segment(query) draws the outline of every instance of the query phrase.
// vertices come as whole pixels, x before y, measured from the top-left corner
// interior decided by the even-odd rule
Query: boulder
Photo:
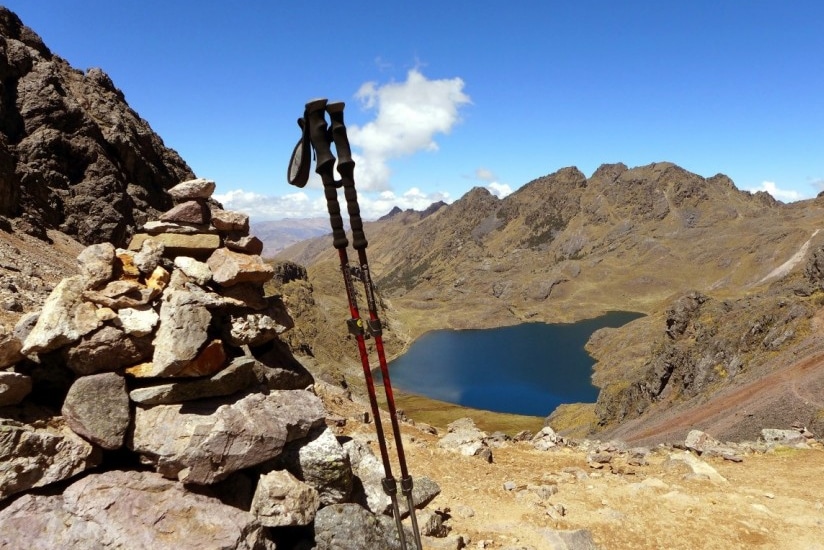
[[[307,391],[293,391],[275,391],[268,394],[252,393],[240,398],[214,398],[178,404],[136,407],[133,434],[129,443],[131,449],[141,454],[145,462],[154,466],[158,472],[167,477],[194,484],[213,484],[235,471],[262,463],[278,456],[287,442],[306,437],[310,430],[322,424],[326,414],[320,399]]]
[[[281,341],[276,339],[262,346],[249,348],[249,352],[258,361],[255,367],[256,375],[260,383],[272,390],[304,389],[314,383],[314,379],[311,373],[298,361],[294,358],[286,345]]]
[[[393,550],[403,550],[393,520],[386,516],[377,516],[357,504],[337,504],[322,508],[315,516],[315,536],[316,550],[359,550],[370,549]],[[406,532],[406,539],[409,543],[413,540],[411,532]]]
[[[112,450],[122,447],[125,435],[130,423],[130,408],[125,379],[117,373],[104,373],[78,378],[70,388],[63,405],[62,412],[68,426],[77,434],[105,449]]]
[[[77,341],[86,334],[97,328],[101,324],[95,313],[96,308],[93,304],[83,301],[82,296],[85,286],[85,278],[79,275],[63,279],[50,294],[45,303],[34,327],[25,339],[21,352],[26,355],[47,352]]]
[[[223,335],[228,342],[235,346],[259,346],[275,339],[278,335],[293,327],[292,319],[286,315],[281,315],[279,319],[274,318],[266,312],[258,312],[254,313],[246,312],[228,315],[227,322],[224,326]],[[276,314],[277,311],[270,311]]]
[[[160,311],[160,323],[153,342],[154,348],[151,376],[167,377],[176,375],[199,354],[208,337],[207,330],[212,318],[211,314],[195,293],[184,290],[175,290],[170,288],[164,293]]]
[[[134,251],[140,250],[144,241],[150,238],[157,241],[164,246],[164,257],[171,258],[181,255],[197,258],[206,258],[215,251],[219,249],[221,244],[219,235],[210,233],[196,233],[190,234],[170,233],[166,232],[157,234],[139,233],[134,235],[127,248]]]
[[[31,377],[15,372],[0,371],[0,407],[15,405],[19,404],[32,391],[32,381]]]
[[[220,231],[229,232],[236,232],[244,234],[248,233],[250,228],[248,215],[240,212],[221,210],[223,209],[214,209],[211,213],[213,226]]]
[[[254,369],[256,362],[253,358],[241,357],[232,361],[229,366],[210,377],[196,380],[186,380],[145,387],[132,390],[129,394],[131,400],[142,405],[150,405],[180,403],[197,399],[230,395],[245,389],[258,381]]]
[[[797,430],[775,429],[762,429],[761,434],[762,439],[769,445],[776,446],[782,446],[798,448],[809,448],[807,439],[802,433]]]
[[[186,256],[179,256],[174,259],[174,265],[178,268],[197,285],[204,286],[211,280],[212,274],[207,264]]]
[[[136,338],[113,326],[105,326],[99,330],[83,337],[75,344],[64,347],[62,353],[68,367],[78,375],[87,375],[102,372],[114,371],[128,365],[132,365],[150,357],[152,353],[151,341],[149,337]]]
[[[151,275],[155,269],[159,266],[165,252],[165,246],[160,242],[154,239],[148,238],[143,241],[139,250],[134,254],[133,259],[134,264],[143,275]]]
[[[87,279],[89,288],[96,287],[105,283],[112,279],[114,270],[115,248],[111,243],[102,243],[89,246],[78,255],[77,260],[80,272]]]
[[[327,505],[347,502],[351,495],[353,487],[353,473],[349,457],[331,430],[325,426],[312,432],[306,439],[290,445],[286,448],[278,461],[299,478],[317,489],[321,505]]]
[[[172,548],[178,550],[275,550],[275,545],[266,538],[265,530],[252,514],[223,504],[217,499],[186,491],[182,485],[167,480],[152,472],[112,471],[98,474],[91,474],[69,486],[62,495],[24,495],[0,512],[0,548],[92,549],[117,550]]]
[[[188,200],[177,205],[160,216],[159,220],[163,222],[182,223],[200,225],[208,224],[210,220],[210,213],[208,205],[202,200]]]
[[[364,442],[353,439],[346,442],[343,447],[352,465],[353,472],[361,483],[363,493],[360,497],[361,504],[374,513],[381,514],[391,513],[392,502],[390,498],[383,489],[383,480],[385,476],[383,465]],[[422,508],[434,499],[440,492],[440,487],[431,479],[424,477],[418,477],[413,479],[412,499],[414,508]],[[396,477],[397,487],[397,498],[400,511],[403,517],[409,513],[406,496],[401,493],[401,480]]]
[[[182,201],[198,199],[207,199],[211,197],[216,187],[215,181],[202,178],[196,178],[179,183],[168,190],[169,194],[177,201]]]
[[[716,469],[706,462],[695,456],[688,451],[676,453],[671,453],[669,459],[671,462],[682,463],[687,466],[692,473],[699,476],[704,477],[717,484],[724,484],[728,483],[727,479],[720,475]]]
[[[477,428],[472,420],[468,418],[463,418],[450,423],[447,428],[448,432],[445,436],[438,441],[438,447],[467,456],[477,456],[492,463],[492,454],[485,440],[487,434]]]
[[[0,369],[16,363],[25,358],[21,352],[23,343],[17,335],[13,333],[8,333],[4,327],[0,326]]]
[[[545,451],[556,447],[563,442],[561,436],[558,436],[554,430],[548,426],[543,427],[531,440],[532,445],[538,450]]]
[[[46,426],[37,428],[13,420],[0,418],[0,501],[10,495],[36,487],[41,487],[73,477],[98,464],[101,457],[99,451],[72,431],[60,419],[55,419]]]
[[[309,524],[313,521],[320,503],[317,491],[311,486],[299,480],[286,470],[268,472],[260,477],[251,505],[250,511],[264,526],[273,527],[304,526]]]
[[[225,246],[230,250],[246,254],[259,255],[263,252],[263,242],[258,237],[246,235],[242,237],[231,237],[225,239]]]
[[[272,278],[274,271],[271,265],[264,262],[259,256],[243,254],[231,251],[225,248],[219,248],[206,260],[213,274],[213,280],[222,286],[227,287],[246,282],[259,283],[267,282]]]
[[[142,306],[134,308],[122,308],[116,312],[115,324],[121,328],[125,334],[135,337],[141,337],[150,335],[159,322],[159,315],[151,306]]]

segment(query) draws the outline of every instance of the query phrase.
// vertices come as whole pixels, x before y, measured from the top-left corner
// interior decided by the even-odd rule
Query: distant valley
[[[327,218],[308,218],[304,219],[288,219],[251,222],[251,233],[258,237],[263,243],[263,257],[272,257],[282,250],[298,242],[330,233],[329,222]]]

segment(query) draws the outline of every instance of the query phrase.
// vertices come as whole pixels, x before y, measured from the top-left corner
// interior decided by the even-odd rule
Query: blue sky
[[[302,191],[286,184],[286,164],[299,132],[296,123],[307,100],[321,96],[346,101],[347,124],[358,162],[355,174],[364,217],[379,217],[395,205],[421,209],[436,200],[454,201],[474,186],[485,186],[502,196],[533,179],[567,166],[578,166],[588,177],[602,163],[623,162],[631,167],[667,160],[706,177],[724,172],[743,190],[767,190],[783,201],[814,197],[824,186],[824,2],[747,0],[709,1],[517,1],[315,2],[177,0],[126,2],[107,0],[16,0],[2,2],[42,37],[50,49],[79,69],[103,67],[133,107],[188,162],[197,175],[217,181],[217,196],[227,208],[249,212],[253,220],[325,216],[325,204],[316,178]]]

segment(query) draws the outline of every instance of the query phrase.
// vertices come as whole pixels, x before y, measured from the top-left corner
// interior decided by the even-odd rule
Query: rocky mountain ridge
[[[166,147],[161,139],[139,115],[129,107],[123,94],[100,68],[78,71],[54,53],[11,11],[0,6],[0,224],[7,230],[14,228],[46,240],[48,229],[59,230],[86,245],[104,241],[123,247],[138,226],[171,207],[170,197],[163,191],[182,181],[195,176],[176,152]]]
[[[791,366],[822,351],[816,315],[821,311],[818,263],[824,241],[818,231],[824,215],[824,204],[818,199],[783,205],[764,193],[740,192],[725,175],[704,178],[667,162],[645,166],[603,165],[589,178],[569,167],[529,183],[503,200],[478,187],[420,222],[411,216],[368,223],[370,263],[388,309],[389,323],[402,347],[427,330],[446,328],[484,328],[532,321],[568,322],[614,310],[631,310],[648,314],[623,328],[596,333],[588,347],[597,360],[594,381],[601,389],[598,405],[563,407],[549,419],[558,428],[577,435],[607,433],[629,419],[652,418],[675,405],[697,405],[714,394]],[[742,417],[716,434],[733,439],[753,437],[764,422],[821,424],[824,408],[817,400],[799,399],[790,394],[790,402],[777,417],[767,403],[753,404],[755,417]],[[325,277],[338,278],[328,243],[320,238],[281,253],[280,257],[307,262],[315,300],[322,307],[345,307],[322,293],[335,288]],[[329,341],[322,336],[316,347],[325,358]],[[636,432],[621,431],[624,438],[641,437],[643,421]],[[685,431],[658,436],[680,439]]]

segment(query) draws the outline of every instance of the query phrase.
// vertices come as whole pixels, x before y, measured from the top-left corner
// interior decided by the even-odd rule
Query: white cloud
[[[470,102],[470,97],[463,92],[464,82],[460,78],[429,80],[416,69],[409,71],[404,82],[393,82],[381,85],[371,81],[362,85],[356,95],[366,109],[375,111],[375,119],[361,126],[349,125],[347,132],[354,150],[358,199],[362,218],[372,220],[384,215],[394,208],[422,210],[437,201],[451,202],[450,194],[437,192],[428,193],[416,187],[399,194],[393,191],[390,184],[391,170],[389,164],[390,160],[411,155],[420,151],[435,151],[439,148],[435,139],[438,134],[448,134],[460,120],[459,109]],[[294,193],[278,196],[268,196],[240,189],[213,195],[227,209],[246,213],[255,221],[289,218],[308,218],[328,215],[322,184],[316,173],[312,169],[307,186]],[[339,189],[339,205],[346,218],[346,204],[342,193]]]
[[[491,193],[499,198],[503,198],[514,192],[508,184],[502,184],[497,182],[493,182],[486,186]]]
[[[326,203],[323,196],[311,196],[303,191],[277,196],[269,196],[240,189],[230,191],[226,193],[213,195],[214,199],[221,203],[225,209],[244,212],[257,221],[287,218],[306,218],[322,216],[327,214]]]
[[[775,182],[763,181],[760,188],[746,189],[751,192],[765,191],[771,195],[776,199],[785,202],[789,202],[801,200],[803,197],[798,191],[778,188]]]
[[[315,191],[303,191],[281,196],[269,196],[241,190],[234,190],[226,193],[214,195],[215,200],[221,203],[225,209],[246,213],[254,221],[259,221],[289,218],[311,218],[328,216],[327,203],[323,194]],[[414,187],[399,195],[388,189],[379,193],[362,193],[357,196],[362,219],[367,220],[374,220],[386,214],[396,206],[402,209],[424,210],[435,202],[441,201],[449,203],[452,199],[448,193],[427,193]],[[338,190],[338,202],[345,220],[347,218],[346,203],[342,190]]]
[[[475,170],[475,177],[479,180],[485,182],[485,186],[491,193],[499,198],[503,198],[512,193],[512,189],[508,184],[499,182],[497,177],[491,170],[481,167]]]
[[[353,146],[360,151],[356,162],[358,166],[356,174],[360,187],[368,192],[390,189],[391,171],[387,163],[392,159],[407,156],[420,151],[435,151],[439,148],[434,137],[438,134],[448,134],[459,121],[459,108],[471,102],[469,96],[463,92],[464,82],[460,78],[429,80],[415,68],[408,72],[406,81],[399,83],[394,82],[382,85],[371,82],[362,85],[356,95],[366,110],[376,110],[376,118],[363,126],[354,125],[348,128],[348,135]]]

